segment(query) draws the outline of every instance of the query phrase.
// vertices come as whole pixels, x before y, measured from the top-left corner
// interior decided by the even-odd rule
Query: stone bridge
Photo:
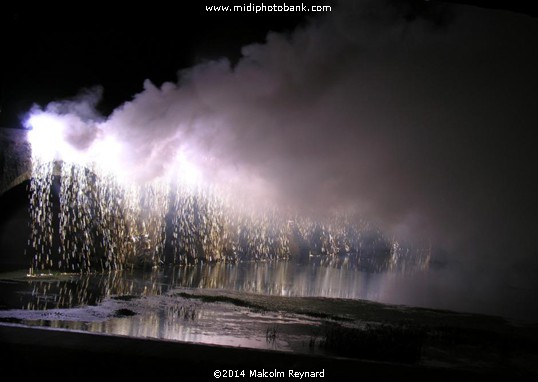
[[[27,138],[27,130],[17,129],[0,128],[0,196],[9,190],[23,182],[31,177],[31,148]]]
[[[0,272],[28,268],[31,259],[25,253],[26,244],[29,234],[28,194],[22,184],[31,178],[32,171],[31,158],[31,148],[27,138],[28,130],[0,128]]]

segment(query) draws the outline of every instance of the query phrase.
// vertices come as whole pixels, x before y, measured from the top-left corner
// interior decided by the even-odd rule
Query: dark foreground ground
[[[0,324],[0,348],[2,352],[2,369],[4,376],[13,371],[16,375],[28,377],[51,377],[72,379],[77,377],[107,379],[112,378],[153,378],[169,377],[179,381],[187,380],[216,381],[214,374],[219,369],[224,380],[289,380],[289,370],[300,371],[324,371],[324,377],[310,378],[305,380],[340,380],[347,377],[356,380],[373,377],[383,380],[390,378],[408,378],[433,381],[484,378],[491,377],[524,380],[528,380],[533,375],[515,374],[509,369],[472,370],[386,363],[259,350],[165,341],[62,331],[37,328],[29,328]],[[237,371],[238,377],[228,378],[224,370]],[[285,378],[270,377],[275,370],[284,373]],[[259,373],[267,372],[267,377],[251,376],[253,370]],[[240,376],[242,370],[245,377]]]

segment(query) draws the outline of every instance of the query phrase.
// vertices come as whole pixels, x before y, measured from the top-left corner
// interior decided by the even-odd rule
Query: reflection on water
[[[323,300],[324,308],[321,315],[316,315],[320,300],[271,299],[265,296],[321,297],[386,301],[398,288],[402,273],[367,273],[353,267],[324,265],[311,258],[306,264],[289,261],[197,264],[189,266],[164,267],[145,271],[126,271],[97,274],[61,275],[28,278],[24,274],[0,275],[0,322],[135,337],[302,352],[321,352],[320,348],[310,344],[321,341],[326,321],[345,302],[332,300]],[[188,294],[205,294],[216,296],[239,296],[246,301],[269,300],[270,308],[261,312],[257,303],[242,305],[189,298]],[[360,324],[365,318],[361,315],[355,322],[339,322],[346,325]],[[306,304],[295,310],[283,308],[288,304]],[[216,293],[195,291],[190,289],[215,289]],[[311,316],[296,312],[314,312]]]
[[[343,267],[335,268],[314,263],[304,264],[299,264],[291,262],[273,262],[269,263],[215,264],[192,267],[179,268],[174,275],[177,279],[173,280],[174,285],[184,287],[209,288],[218,288],[270,295],[285,296],[297,296],[308,297],[312,296],[355,299],[375,299],[377,294],[375,280],[377,275]]]
[[[174,287],[223,289],[279,296],[309,296],[354,299],[379,300],[383,275],[360,271],[354,268],[325,266],[313,261],[306,264],[284,261],[271,262],[215,263],[163,268],[149,271],[125,271],[100,274],[68,275],[46,278],[27,278],[23,281],[19,280],[4,280],[0,282],[3,309],[35,309],[72,308],[77,306],[98,304],[106,297],[116,295],[147,296],[160,295]]]
[[[0,311],[0,321],[9,322],[25,325],[65,330],[71,330],[118,335],[141,338],[152,338],[168,340],[287,351],[309,352],[314,351],[322,353],[322,349],[312,349],[308,345],[323,320],[290,313],[286,314],[277,312],[264,311],[228,304],[205,302],[190,299],[173,294],[167,294],[125,299],[117,298],[105,298],[99,306],[88,306],[70,309],[32,310],[14,310]],[[133,313],[124,317],[117,314],[122,311]],[[269,330],[274,330],[274,337],[268,336]]]
[[[331,266],[312,259],[307,264],[288,261],[227,263],[211,263],[160,268],[149,270],[122,271],[97,274],[60,275],[28,278],[23,274],[0,276],[0,320],[34,326],[138,337],[257,348],[304,352],[314,351],[310,345],[318,332],[323,320],[305,316],[268,311],[262,312],[229,304],[209,303],[188,299],[175,292],[189,288],[217,289],[277,296],[325,297],[375,300],[379,298],[384,275],[364,272],[344,265]],[[269,331],[275,331],[276,336],[268,336]],[[126,317],[117,312],[127,312]]]

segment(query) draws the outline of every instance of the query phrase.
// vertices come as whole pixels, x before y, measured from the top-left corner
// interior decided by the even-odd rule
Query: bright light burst
[[[63,159],[63,155],[70,148],[65,144],[64,137],[64,132],[66,128],[65,124],[61,119],[54,115],[42,112],[38,114],[34,114],[27,120],[26,125],[31,129],[28,134],[28,138],[32,148],[32,155],[45,161],[50,161]]]
[[[34,159],[45,162],[50,161],[59,161],[74,165],[86,166],[96,172],[123,179],[126,172],[121,160],[124,148],[114,136],[102,134],[97,125],[90,125],[71,115],[58,115],[46,112],[39,112],[31,115],[26,124],[30,129],[28,136],[32,149],[32,154]],[[82,137],[88,141],[83,147],[77,147],[76,142],[70,142],[69,138],[75,141],[80,137],[70,135],[69,129],[73,123],[79,124],[82,128],[92,138]]]
[[[173,179],[182,183],[188,187],[193,187],[200,186],[202,181],[202,174],[198,167],[189,159],[184,151],[180,150],[176,156],[175,163],[172,167]]]
[[[122,179],[125,172],[123,167],[121,164],[121,160],[123,148],[120,142],[113,137],[109,136],[108,137],[98,138],[90,150],[89,155],[95,167],[96,167],[103,173],[114,176],[120,179]]]
[[[29,273],[33,274],[54,270],[69,272],[85,272],[122,269],[148,265],[195,263],[199,261],[236,261],[251,260],[266,261],[299,257],[321,257],[325,262],[343,265],[350,264],[375,270],[424,268],[428,266],[429,252],[414,252],[367,226],[352,224],[341,218],[322,223],[282,213],[275,208],[255,209],[232,198],[226,198],[218,188],[209,184],[197,162],[196,152],[181,146],[171,158],[168,175],[140,184],[129,180],[133,170],[123,162],[127,148],[112,134],[105,135],[105,126],[85,123],[75,116],[54,114],[42,111],[33,114],[26,123],[31,129],[28,135],[32,148],[33,172],[30,188],[31,235],[28,241],[28,247],[33,259]]]

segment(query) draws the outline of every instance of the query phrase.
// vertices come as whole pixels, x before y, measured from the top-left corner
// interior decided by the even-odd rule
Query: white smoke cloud
[[[133,179],[145,181],[175,170],[178,154],[196,167],[205,178],[215,183],[234,182],[251,193],[293,209],[319,216],[342,210],[369,219],[391,234],[410,239],[428,239],[447,253],[448,262],[465,264],[466,272],[519,272],[536,266],[533,213],[536,209],[530,161],[536,157],[531,148],[529,134],[538,117],[530,98],[536,89],[538,60],[535,44],[538,28],[534,20],[521,16],[473,9],[429,4],[416,9],[403,7],[396,2],[341,2],[338,9],[289,34],[269,33],[265,43],[243,47],[241,60],[233,67],[227,59],[205,63],[179,73],[178,83],[165,83],[159,88],[146,80],[144,90],[102,122],[92,116],[91,108],[49,106],[48,111],[59,114],[74,113],[87,125],[73,124],[74,132],[67,133],[67,138],[76,148],[87,149],[105,135],[122,143],[121,168]],[[507,285],[504,277],[501,284],[510,287],[520,283],[514,276]]]

